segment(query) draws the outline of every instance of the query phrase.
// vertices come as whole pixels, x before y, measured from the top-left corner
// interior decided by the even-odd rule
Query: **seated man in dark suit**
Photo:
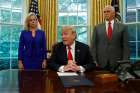
[[[87,70],[91,70],[95,68],[96,66],[96,65],[93,60],[89,49],[88,45],[85,44],[77,41],[75,40],[76,38],[76,32],[74,27],[72,26],[66,26],[62,27],[62,42],[59,43],[54,46],[53,49],[52,54],[48,62],[48,67],[54,70],[61,71],[59,72],[71,71],[78,72],[76,71],[80,72],[83,72]]]

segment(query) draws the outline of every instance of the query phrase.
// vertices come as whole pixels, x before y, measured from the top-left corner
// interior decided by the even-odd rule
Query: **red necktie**
[[[71,47],[69,45],[68,48],[68,60],[73,60],[73,59],[71,51]]]
[[[111,22],[109,20],[108,27],[108,31],[107,35],[109,40],[113,39],[112,38],[112,31]]]

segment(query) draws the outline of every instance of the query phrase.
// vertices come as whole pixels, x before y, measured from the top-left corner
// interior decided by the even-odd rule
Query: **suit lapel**
[[[102,25],[101,31],[104,31],[102,32],[103,34],[105,39],[108,40],[106,29],[106,26],[105,21]]]
[[[118,26],[116,22],[114,20],[113,30],[112,35],[112,39],[113,41],[113,37],[115,36],[115,34],[118,30]]]
[[[80,45],[79,47],[77,40],[75,43],[75,61],[78,62],[79,62],[80,52],[80,47],[79,49]]]
[[[67,57],[67,53],[65,44],[64,46],[63,44],[62,51],[62,55],[59,55],[63,57],[65,59],[63,59],[66,64],[67,64],[67,59],[68,61]]]

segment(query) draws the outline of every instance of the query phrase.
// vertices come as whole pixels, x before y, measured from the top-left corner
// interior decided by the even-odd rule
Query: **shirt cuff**
[[[58,70],[60,72],[64,72],[64,66],[60,66]]]
[[[98,65],[97,61],[94,61],[94,63],[96,64],[96,68]]]
[[[60,66],[58,70],[60,72],[64,72],[64,66]],[[80,67],[80,72],[85,72],[85,68],[81,66]]]
[[[81,66],[80,67],[80,72],[85,72],[85,68]]]

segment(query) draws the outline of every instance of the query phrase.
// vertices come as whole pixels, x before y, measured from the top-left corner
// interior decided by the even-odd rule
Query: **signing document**
[[[57,72],[58,76],[78,76],[78,74],[74,72]]]

